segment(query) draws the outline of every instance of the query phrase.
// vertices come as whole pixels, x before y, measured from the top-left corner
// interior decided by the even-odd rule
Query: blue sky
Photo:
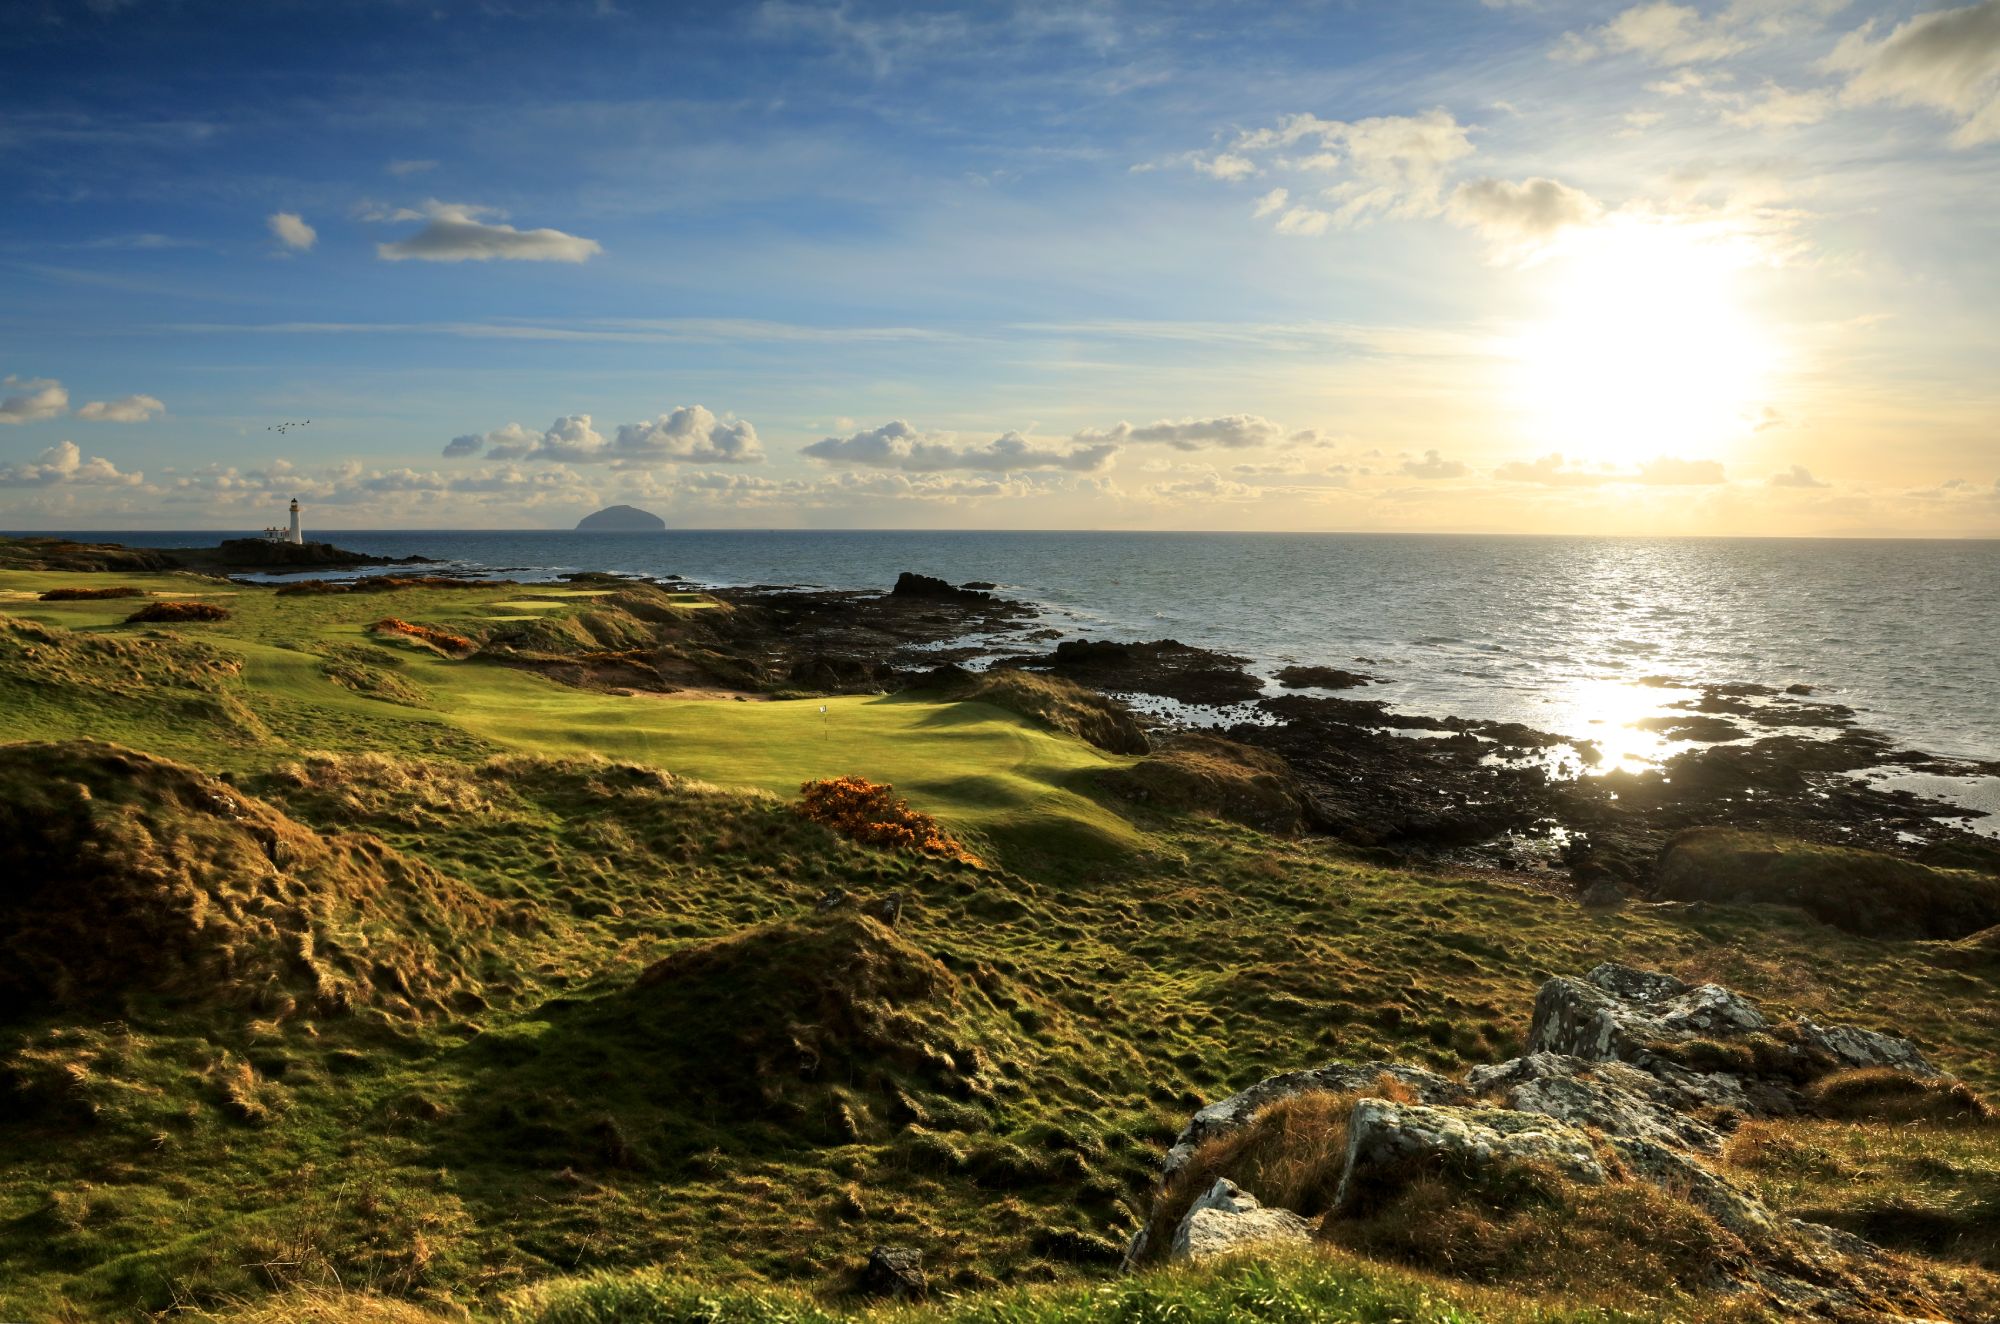
[[[2000,0],[1962,6],[1769,0],[1611,5],[1444,0],[1404,4],[469,4],[19,0],[0,42],[0,528],[257,527],[297,493],[321,527],[568,525],[596,505],[629,500],[687,525],[1275,528],[2000,534],[2000,241]]]

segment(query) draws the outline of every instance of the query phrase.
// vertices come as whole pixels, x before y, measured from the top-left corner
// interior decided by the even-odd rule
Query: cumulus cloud
[[[1081,440],[1064,446],[1038,443],[1012,430],[985,443],[962,443],[950,432],[922,432],[901,419],[844,437],[826,437],[803,448],[802,453],[814,459],[874,468],[926,472],[965,470],[1008,472],[1037,469],[1057,469],[1093,473],[1107,467],[1119,449],[1117,441]]]
[[[1984,0],[1979,4],[1924,13],[1895,28],[1888,36],[1876,41],[1873,22],[1843,38],[1827,61],[1828,68],[1849,74],[1842,97],[1853,104],[1888,103],[1936,110],[1959,121],[1951,142],[1965,148],[2000,139],[2000,0]]]
[[[58,381],[53,379],[8,377],[0,380],[0,386],[14,389],[17,393],[0,398],[0,424],[24,424],[57,417],[68,411],[69,395]]]
[[[1772,487],[1800,489],[1818,489],[1830,487],[1830,483],[1815,477],[1805,466],[1794,464],[1788,470],[1772,474],[1768,480],[1768,485]]]
[[[1578,469],[1566,466],[1565,457],[1559,453],[1551,453],[1532,461],[1510,461],[1493,470],[1493,477],[1505,482],[1530,483],[1548,486],[1598,486],[1613,480],[1613,475],[1603,470]]]
[[[1516,183],[1494,177],[1463,183],[1452,193],[1449,206],[1451,219],[1488,239],[1500,251],[1525,255],[1546,246],[1568,229],[1590,226],[1603,217],[1603,207],[1588,194],[1549,178],[1535,177]]]
[[[86,403],[75,412],[78,418],[90,421],[126,423],[145,422],[166,409],[162,401],[149,395],[133,394],[111,401],[99,401]]]
[[[1445,459],[1436,448],[1425,451],[1421,458],[1414,457],[1405,459],[1399,470],[1405,476],[1427,480],[1453,479],[1465,476],[1469,471],[1468,466],[1461,461]]]
[[[1122,422],[1109,429],[1081,431],[1073,439],[1080,444],[1115,443],[1156,443],[1187,451],[1209,448],[1244,449],[1273,444],[1285,436],[1284,428],[1270,420],[1257,415],[1231,415],[1204,419],[1160,420],[1138,427]]]
[[[120,472],[111,461],[98,457],[84,458],[76,443],[66,440],[41,452],[34,461],[0,467],[0,487],[44,487],[62,484],[109,486],[135,486],[143,481],[143,474]]]
[[[754,426],[745,419],[719,419],[702,405],[680,406],[654,419],[619,426],[611,439],[595,429],[593,415],[580,413],[561,417],[540,433],[514,422],[485,433],[466,434],[452,438],[441,452],[447,458],[467,458],[483,454],[488,460],[527,460],[577,464],[613,463],[622,468],[640,469],[663,463],[708,463],[737,464],[761,462],[765,456]]]
[[[1333,226],[1351,226],[1377,216],[1403,217],[1435,215],[1442,208],[1441,191],[1451,165],[1473,151],[1468,128],[1440,107],[1416,116],[1384,116],[1355,121],[1329,120],[1310,113],[1287,114],[1275,126],[1243,132],[1225,149],[1211,153],[1187,153],[1176,159],[1209,176],[1234,182],[1271,167],[1304,174],[1315,179],[1314,202],[1282,187],[1265,192],[1255,206],[1256,217],[1275,217],[1274,226],[1281,233],[1313,236]],[[1330,185],[1317,184],[1330,174],[1338,178]]]
[[[296,212],[276,212],[267,217],[267,226],[272,235],[288,250],[303,252],[315,247],[317,231]]]
[[[642,462],[659,461],[732,464],[760,462],[764,454],[755,428],[746,420],[719,420],[703,406],[682,406],[653,420],[619,426],[615,446],[621,458]]]
[[[1213,471],[1198,477],[1172,480],[1150,485],[1140,491],[1140,498],[1166,504],[1182,504],[1194,501],[1212,501],[1235,502],[1257,500],[1261,494],[1257,488],[1225,478]]]
[[[363,211],[366,219],[394,222],[425,219],[424,227],[405,239],[376,245],[377,257],[389,261],[413,260],[443,262],[503,260],[581,263],[604,251],[598,242],[548,228],[524,231],[495,220],[480,219],[502,215],[493,209],[431,200],[419,211],[404,209]]]

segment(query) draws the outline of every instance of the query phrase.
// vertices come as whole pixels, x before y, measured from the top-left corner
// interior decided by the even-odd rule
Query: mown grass
[[[911,1316],[1067,1320],[1098,1309],[1119,1318],[1597,1319],[1593,1304],[1474,1294],[1336,1256],[1288,1268],[1099,1285],[1151,1205],[1157,1156],[1192,1109],[1272,1073],[1328,1060],[1393,1058],[1452,1071],[1519,1052],[1539,983],[1610,959],[1730,983],[1780,1015],[1804,1013],[1900,1031],[1988,1091],[2000,1085],[2000,1029],[1989,968],[1933,962],[1929,947],[1842,935],[1775,908],[1582,910],[1500,878],[1386,870],[1329,845],[1100,799],[1095,777],[1128,762],[985,704],[863,697],[795,702],[678,701],[568,689],[532,672],[366,640],[365,625],[387,614],[475,633],[492,591],[431,589],[344,596],[231,591],[232,618],[194,638],[115,625],[120,604],[0,602],[0,611],[62,626],[0,628],[0,695],[12,739],[102,737],[191,761],[320,834],[361,832],[533,923],[483,933],[453,975],[468,997],[419,1017],[215,1007],[135,990],[111,1021],[59,1011],[0,1015],[0,1318],[103,1318],[347,1289],[534,1320],[519,1294],[551,1279],[605,1274],[534,1299],[550,1320],[820,1318],[872,1244],[921,1246],[938,1292],[982,1293]],[[859,847],[789,811],[799,782],[849,772],[888,782],[976,846],[985,868]],[[891,938],[823,943],[817,901],[829,890],[906,899]],[[876,959],[946,972],[921,998],[897,979],[842,1000],[839,970]],[[656,961],[708,947],[731,955],[671,988],[639,982]],[[342,683],[328,665],[352,659],[395,683]],[[1859,1210],[1829,1181],[1795,1199]],[[39,591],[54,577],[0,575],[0,590]],[[794,1026],[850,1025],[858,1039],[793,1034]],[[208,591],[183,577],[155,577],[152,590]]]

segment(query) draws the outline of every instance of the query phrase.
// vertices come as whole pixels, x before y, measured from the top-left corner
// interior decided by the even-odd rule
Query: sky
[[[1815,0],[1490,0],[980,3],[298,0],[10,0],[0,34],[0,515],[3,529],[258,529],[299,497],[310,529],[567,527],[598,506],[629,502],[683,527],[1083,528],[2000,537],[2000,0],[1963,5]]]

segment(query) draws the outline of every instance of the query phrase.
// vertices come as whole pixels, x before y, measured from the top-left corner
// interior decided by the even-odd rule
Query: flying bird
[[[312,420],[290,421],[272,425],[267,425],[266,431],[276,431],[282,434],[292,429],[309,425]]]

